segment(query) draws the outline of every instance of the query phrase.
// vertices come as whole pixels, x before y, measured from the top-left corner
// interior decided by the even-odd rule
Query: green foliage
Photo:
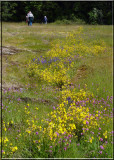
[[[17,3],[13,2],[14,3],[9,2],[5,1],[7,2],[2,2],[2,20],[7,21],[11,20],[12,16],[14,16],[16,12],[16,9],[15,9],[17,5]]]
[[[94,7],[92,11],[88,13],[90,22],[92,24],[102,24],[103,22],[103,16],[102,11],[95,8]]]

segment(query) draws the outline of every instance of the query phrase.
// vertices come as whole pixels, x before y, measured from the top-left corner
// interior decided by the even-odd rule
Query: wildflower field
[[[112,78],[113,74],[112,49],[113,44],[112,39],[112,26],[96,25],[74,25],[36,24],[34,23],[32,27],[28,27],[26,23],[3,23],[2,26],[2,103],[2,135],[1,139],[2,149],[2,157],[5,158],[113,158],[113,94],[112,90],[113,86]]]

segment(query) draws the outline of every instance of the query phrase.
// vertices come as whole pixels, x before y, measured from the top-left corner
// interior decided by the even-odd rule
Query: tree
[[[10,21],[12,18],[12,16],[14,16],[16,12],[15,8],[17,5],[17,3],[15,2],[11,3],[11,2],[4,1],[6,2],[1,2],[2,6],[1,4],[2,10],[2,20],[6,21]]]

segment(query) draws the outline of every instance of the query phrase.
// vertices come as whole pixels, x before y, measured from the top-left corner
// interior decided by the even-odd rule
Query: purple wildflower
[[[71,137],[71,135],[68,135],[68,137]]]
[[[67,148],[65,146],[64,148],[65,152]]]
[[[54,111],[55,110],[55,106],[53,106]]]
[[[71,97],[67,97],[68,103],[72,102],[71,101]]]
[[[101,130],[101,128],[98,129]]]
[[[100,154],[102,154],[102,151],[99,151]]]
[[[17,101],[21,101],[20,97],[19,99],[18,97]]]
[[[100,141],[103,141],[103,138],[100,138]]]
[[[104,149],[104,148],[101,144],[100,147],[103,151]]]
[[[86,120],[86,124],[89,124],[88,120],[87,122]]]
[[[59,136],[59,134],[60,133],[56,132],[57,136]]]
[[[46,61],[47,60],[43,59],[41,61],[42,64],[46,63]]]

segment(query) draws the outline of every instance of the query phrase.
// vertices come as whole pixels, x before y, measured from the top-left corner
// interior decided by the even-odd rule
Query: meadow
[[[2,157],[5,158],[113,158],[113,66],[113,44],[112,37],[113,35],[112,26],[100,25],[66,25],[48,24],[46,25],[33,23],[33,26],[28,27],[26,23],[7,23],[3,22],[2,25],[2,136],[1,140],[2,148]]]

